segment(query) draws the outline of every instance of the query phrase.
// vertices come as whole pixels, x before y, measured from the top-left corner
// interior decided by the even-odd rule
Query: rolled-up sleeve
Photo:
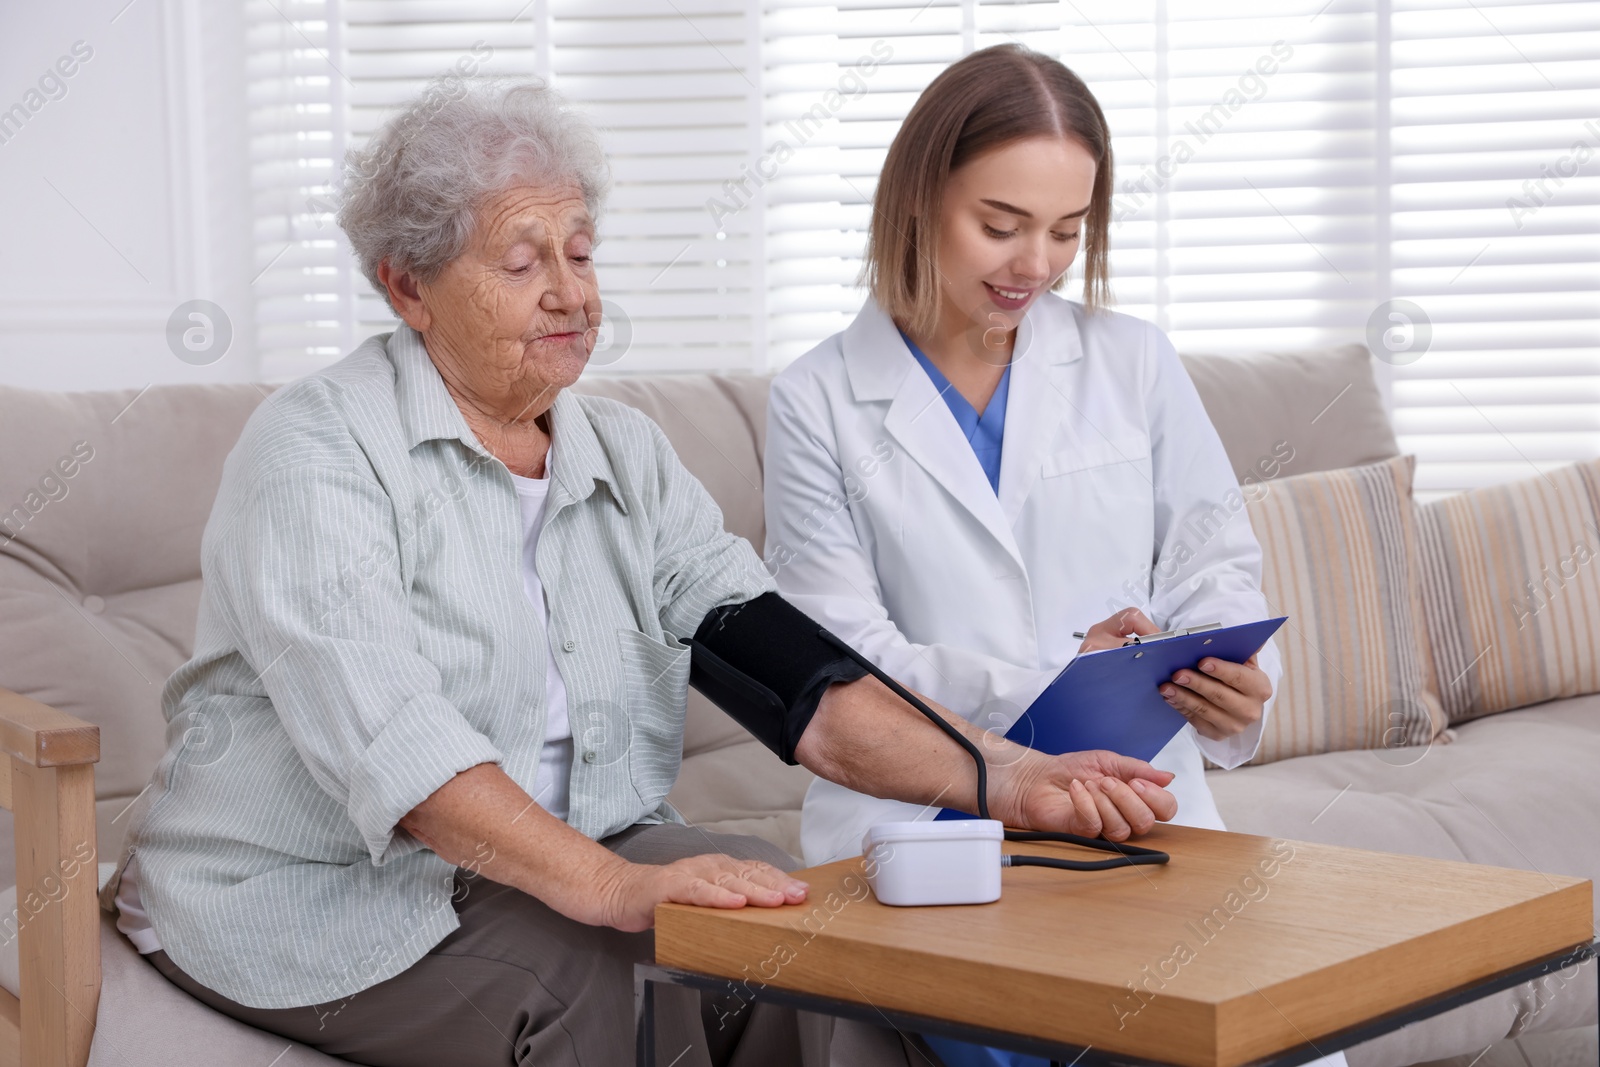
[[[237,649],[258,677],[289,738],[317,784],[344,807],[377,866],[423,846],[397,826],[400,819],[456,774],[484,762],[502,762],[502,753],[443,696],[439,669],[422,655],[403,575],[402,544],[394,506],[375,475],[353,464],[305,465],[224,483],[204,551],[204,575]]]

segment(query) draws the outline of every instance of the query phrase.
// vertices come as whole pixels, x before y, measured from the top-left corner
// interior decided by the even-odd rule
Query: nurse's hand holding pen
[[[1203,736],[1217,741],[1238,734],[1262,718],[1265,703],[1272,695],[1272,683],[1258,665],[1256,655],[1241,664],[1209,657],[1200,661],[1199,670],[1180,670],[1160,689],[1167,702],[1187,718]],[[1087,630],[1079,653],[1120,647],[1128,636],[1157,633],[1160,629],[1138,608],[1127,608]]]

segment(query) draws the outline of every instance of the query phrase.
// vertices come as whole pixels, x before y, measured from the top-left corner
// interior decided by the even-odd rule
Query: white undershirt
[[[573,757],[573,744],[567,706],[567,696],[549,637],[550,616],[541,581],[535,568],[535,555],[544,517],[552,453],[547,452],[545,463],[546,477],[539,480],[512,475],[522,513],[524,531],[522,569],[524,590],[530,602],[543,616],[546,641],[543,658],[546,666],[546,703],[547,717],[544,743],[532,798],[554,816],[565,820],[569,813],[570,779]]]
[[[570,780],[573,756],[573,743],[567,707],[567,695],[549,638],[550,616],[541,581],[535,568],[536,550],[543,523],[550,479],[549,472],[553,453],[547,452],[545,478],[533,479],[512,475],[520,508],[523,529],[522,576],[524,591],[534,608],[543,614],[545,634],[546,698],[547,717],[544,742],[532,798],[554,816],[565,820],[569,814]],[[125,866],[116,897],[119,914],[117,926],[141,954],[150,954],[162,948],[140,900],[137,854],[133,854]]]
[[[117,928],[128,938],[140,954],[149,954],[160,950],[161,946],[144,910],[139,894],[137,853],[131,855],[123,871],[115,900],[118,910]]]

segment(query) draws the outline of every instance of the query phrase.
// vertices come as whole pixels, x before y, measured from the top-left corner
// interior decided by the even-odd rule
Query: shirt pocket
[[[624,685],[625,705],[629,729],[629,772],[632,783],[647,811],[654,811],[669,792],[679,772],[683,751],[683,738],[691,652],[686,648],[670,644],[633,629],[617,630]]]
[[[1093,435],[1066,448],[1048,454],[1042,462],[1042,477],[1049,478],[1094,470],[1097,474],[1118,473],[1132,473],[1136,469],[1146,476],[1144,480],[1148,481],[1150,444],[1148,436],[1141,434]],[[1100,470],[1117,466],[1125,466],[1127,471]]]

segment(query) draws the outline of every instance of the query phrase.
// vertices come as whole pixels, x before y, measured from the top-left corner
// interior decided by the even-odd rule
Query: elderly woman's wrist
[[[626,897],[626,888],[632,880],[635,865],[596,843],[592,852],[557,872],[531,893],[564,916],[589,925],[612,926],[618,912],[619,902]]]
[[[984,754],[988,771],[988,800],[991,817],[1013,826],[1026,826],[1024,812],[1028,795],[1037,788],[1048,773],[1050,760],[1044,754],[989,734],[979,748]]]

